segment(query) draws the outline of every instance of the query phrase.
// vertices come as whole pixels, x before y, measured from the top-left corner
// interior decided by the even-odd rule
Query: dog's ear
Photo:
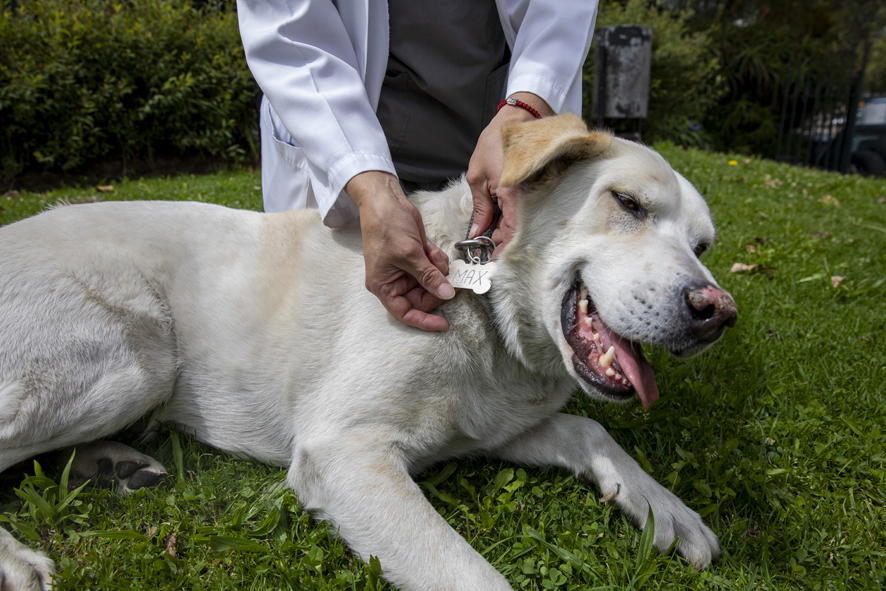
[[[540,177],[550,165],[560,164],[563,169],[574,161],[595,157],[608,148],[612,140],[612,136],[604,132],[590,132],[581,118],[571,112],[555,117],[548,117],[524,123],[505,126],[502,131],[504,154],[504,164],[500,185],[505,187],[515,185],[527,180]]]

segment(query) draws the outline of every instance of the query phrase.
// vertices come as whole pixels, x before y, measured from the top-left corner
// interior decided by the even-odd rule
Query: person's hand
[[[428,314],[444,301],[453,298],[456,292],[444,276],[448,271],[449,257],[436,246],[427,242],[421,216],[416,207],[407,200],[395,176],[379,171],[368,171],[355,176],[345,185],[345,191],[359,208],[366,274],[366,286],[398,321],[427,331],[445,331],[450,326],[444,318]]]
[[[502,214],[499,224],[491,237],[497,245],[492,257],[496,257],[511,239],[516,228],[515,199],[519,192],[518,187],[500,187],[499,183],[504,162],[501,130],[504,125],[529,121],[535,118],[533,114],[523,108],[515,106],[504,106],[480,135],[468,167],[467,179],[472,193],[474,209],[474,220],[468,236],[472,238],[486,231],[493,218],[493,208],[492,195],[496,195]],[[543,117],[553,115],[553,111],[544,100],[532,93],[520,92],[510,96],[530,105],[538,111]]]

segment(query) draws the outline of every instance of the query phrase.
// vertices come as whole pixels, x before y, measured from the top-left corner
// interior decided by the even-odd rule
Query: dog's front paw
[[[53,561],[41,552],[34,551],[15,540],[8,532],[0,527],[0,588],[4,591],[51,591],[54,568]]]
[[[601,498],[602,502],[615,502],[632,520],[639,529],[644,530],[650,507],[653,513],[655,530],[654,545],[661,552],[667,551],[676,540],[676,551],[698,569],[704,569],[720,554],[718,538],[703,522],[701,516],[687,507],[681,500],[642,471],[642,477],[629,479],[624,483],[617,481],[601,484],[605,495]]]

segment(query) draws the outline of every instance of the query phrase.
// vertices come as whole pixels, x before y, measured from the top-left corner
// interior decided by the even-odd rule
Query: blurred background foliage
[[[243,58],[233,0],[201,3],[198,7],[187,0],[146,0],[119,4],[109,0],[27,0],[0,11],[0,164],[5,181],[29,167],[70,172],[105,158],[143,159],[194,152],[235,159],[253,155],[252,129],[258,124],[254,104],[257,88]]]
[[[143,0],[121,4],[110,0],[0,0],[0,169],[0,188],[9,189],[23,170],[75,172],[113,158],[127,162],[196,153],[221,161],[250,162],[257,160],[255,100],[259,91],[247,68],[240,43],[234,0]],[[799,54],[813,58],[871,43],[865,91],[886,96],[886,2],[876,0],[607,0],[601,2],[597,27],[619,24],[651,25],[654,32],[649,117],[643,122],[643,139],[648,143],[667,139],[678,145],[774,156],[783,93],[790,64]],[[586,88],[592,87],[593,51],[584,68]]]

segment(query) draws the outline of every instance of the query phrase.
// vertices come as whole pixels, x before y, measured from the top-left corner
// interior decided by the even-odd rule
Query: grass
[[[598,492],[561,471],[528,469],[488,461],[461,461],[436,468],[418,477],[436,509],[519,589],[664,589],[783,590],[878,589],[886,585],[886,236],[886,182],[791,167],[744,157],[705,153],[662,144],[660,151],[707,196],[718,228],[720,242],[704,260],[739,304],[739,322],[712,351],[687,362],[650,350],[663,396],[648,414],[634,406],[600,405],[579,397],[567,410],[599,419],[644,468],[702,514],[721,540],[724,556],[708,570],[698,573],[674,556],[657,556],[616,508],[597,503]],[[63,472],[36,473],[33,467],[0,475],[0,518],[18,537],[47,552],[59,562],[59,589],[388,589],[378,576],[378,563],[363,564],[324,527],[311,521],[284,485],[284,470],[234,459],[179,435],[167,435],[142,448],[176,473],[169,486],[122,498],[105,490],[84,490],[74,495],[59,494]],[[89,188],[0,198],[4,224],[58,202],[106,199],[203,199],[237,207],[260,207],[259,177],[250,172],[123,182],[103,194]],[[734,264],[759,265],[750,271],[730,273]]]

